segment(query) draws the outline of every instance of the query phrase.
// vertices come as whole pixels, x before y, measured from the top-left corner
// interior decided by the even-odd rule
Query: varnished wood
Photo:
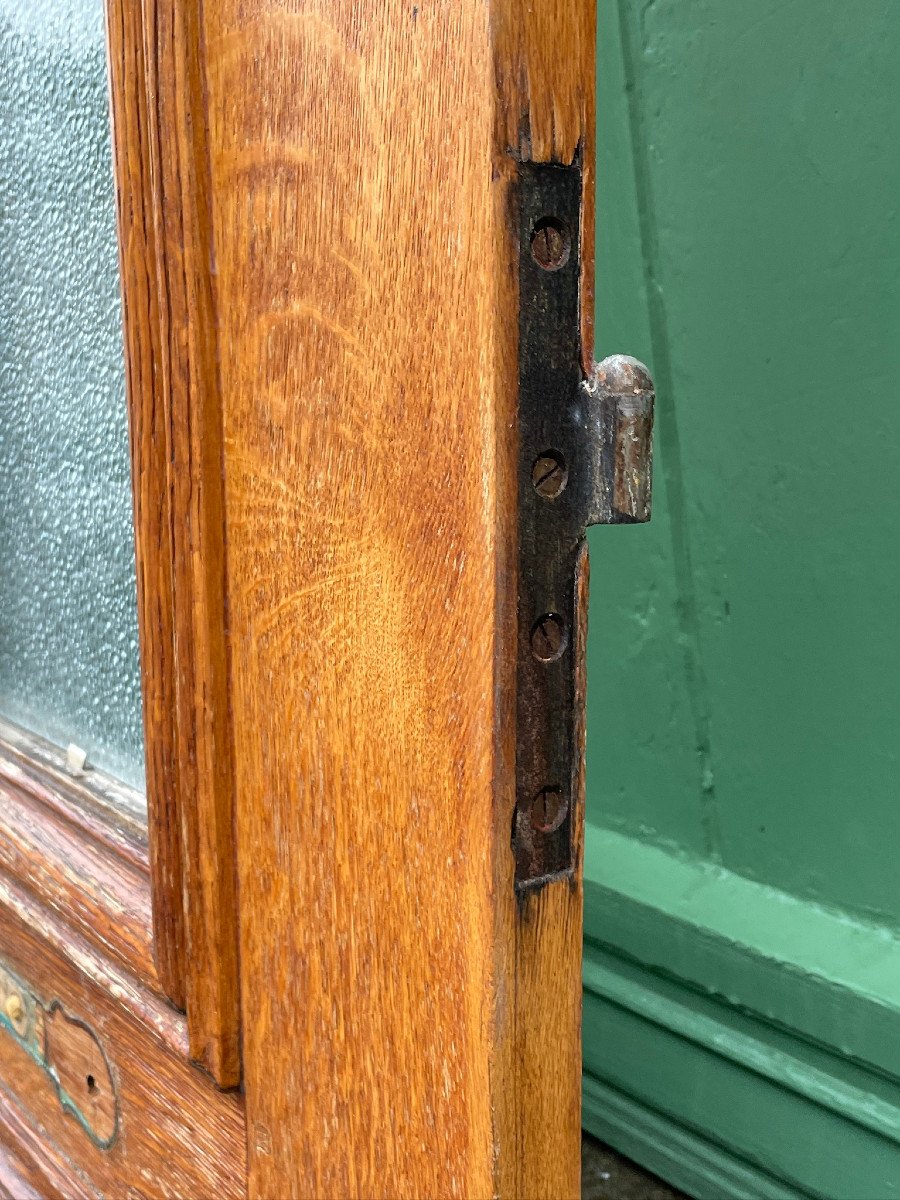
[[[225,545],[221,421],[210,222],[212,217],[198,7],[173,0],[109,1],[107,10],[129,397],[134,445],[138,559],[147,581],[141,591],[153,594],[140,615],[144,644],[144,689],[152,696],[145,732],[151,761],[166,755],[167,774],[148,772],[156,951],[160,972],[174,1001],[187,1008],[192,1057],[204,1064],[223,1087],[238,1083],[240,1075],[232,757],[226,641]],[[159,521],[144,530],[144,511],[155,504],[169,512],[166,536],[159,536]],[[165,697],[164,714],[157,713],[157,690]],[[157,623],[154,603],[167,611]],[[152,451],[144,446],[149,429]]]
[[[150,859],[133,825],[113,833],[100,799],[0,748],[0,941],[3,954],[44,1003],[84,1017],[108,1057],[124,1113],[121,1137],[104,1150],[61,1108],[39,1062],[11,1053],[0,1062],[0,1121],[14,1148],[0,1182],[17,1174],[43,1194],[219,1195],[229,1197],[575,1197],[579,1184],[581,875],[517,900],[510,840],[515,794],[517,255],[514,185],[520,159],[579,164],[584,176],[581,320],[587,360],[592,336],[593,6],[588,0],[422,0],[216,0],[107,0],[147,719]],[[237,1082],[242,1040],[245,1094],[219,1092],[191,1055],[226,1085]],[[157,968],[150,960],[151,889]]]
[[[61,1103],[48,1074],[1,1030],[0,1084],[7,1096],[14,1097],[19,1119],[39,1148],[39,1159],[56,1163],[56,1171],[91,1195],[126,1194],[129,1187],[146,1196],[243,1196],[245,1175],[242,1100],[237,1094],[219,1092],[210,1078],[188,1062],[185,1021],[125,973],[113,969],[45,911],[35,907],[26,894],[0,876],[0,934],[4,963],[24,979],[47,1007],[59,1000],[66,1012],[87,1021],[108,1056],[119,1108],[119,1132],[109,1148],[95,1143]],[[14,1124],[5,1120],[5,1136],[9,1136]]]
[[[61,1165],[44,1155],[38,1134],[27,1125],[12,1099],[0,1092],[0,1128],[2,1135],[0,1142],[0,1199],[5,1200],[79,1200],[85,1194],[77,1179],[73,1181]]]
[[[552,883],[521,908],[514,897],[510,835],[514,795],[516,235],[509,208],[518,155],[569,163],[580,154],[588,188],[592,184],[593,6],[587,3],[464,0],[451,4],[297,0],[289,10],[271,0],[222,0],[204,11],[225,458],[245,1066],[250,1144],[250,1191],[254,1196],[575,1196],[578,1188],[580,889],[567,882]],[[590,205],[583,233],[585,278],[591,265]],[[583,328],[590,330],[590,292],[584,286]]]
[[[68,927],[162,996],[163,992],[151,954],[151,912],[146,829],[125,807],[115,807],[114,798],[128,799],[128,790],[107,782],[95,772],[80,780],[66,776],[62,754],[36,738],[0,721],[0,872],[27,890],[37,903],[65,915]]]
[[[148,99],[143,85],[146,75],[139,5],[130,4],[107,6],[111,98],[127,390],[131,450],[148,818],[153,834],[151,849],[154,899],[154,949],[160,977],[169,995],[180,1008],[185,1004],[185,916],[183,900],[182,853],[177,784],[178,746],[175,704],[174,578],[173,515],[168,480],[169,416],[160,377],[164,335],[159,308],[157,234],[152,209],[153,187],[150,156],[146,138]],[[132,49],[134,60],[125,59],[126,46]]]
[[[135,864],[146,872],[148,868],[147,831],[143,797],[136,790],[101,772],[89,769],[73,773],[68,764],[66,753],[50,742],[0,717],[0,777],[38,799],[55,814],[81,829],[86,836],[109,848],[113,854]]]
[[[76,1098],[80,1109],[97,1139],[107,1143],[116,1136],[118,1117],[118,1081],[114,1079],[106,1054],[98,1039],[80,1016],[71,1016],[59,1003],[51,1003],[44,1022],[45,1048],[46,1058],[57,1077],[59,1086],[70,1096]]]
[[[190,1063],[187,1022],[165,999],[151,956],[150,882],[145,833],[128,812],[112,803],[123,789],[92,771],[80,779],[66,779],[58,751],[3,724],[0,745],[0,961],[41,1001],[42,1031],[37,1044],[67,1093],[80,1103],[100,1141],[109,1140],[116,1099],[119,1126],[110,1146],[97,1145],[61,1104],[54,1080],[4,1029],[0,1027],[0,1143],[9,1146],[7,1165],[0,1164],[0,1194],[15,1171],[42,1195],[125,1195],[131,1187],[134,1196],[245,1195],[245,1130],[242,1097],[220,1092],[206,1074]]]

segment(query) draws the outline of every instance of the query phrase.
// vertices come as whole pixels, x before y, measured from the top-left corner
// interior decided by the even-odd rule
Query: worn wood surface
[[[65,780],[54,752],[34,739],[3,728],[7,736],[0,744],[0,966],[19,980],[38,1003],[34,1039],[16,1040],[27,1029],[19,1011],[7,1007],[10,989],[6,982],[0,1024],[0,1145],[8,1146],[6,1163],[0,1163],[0,1190],[14,1187],[14,1172],[44,1196],[243,1196],[246,1190],[245,1131],[242,1096],[219,1091],[209,1076],[190,1063],[187,1021],[167,1001],[151,957],[150,881],[145,836],[127,810],[110,807],[118,788],[93,772],[81,780]],[[64,1105],[56,1081],[77,1104],[93,1131],[94,1141]]]
[[[0,876],[0,938],[4,963],[26,981],[47,1008],[59,1000],[67,1013],[86,1022],[107,1056],[116,1091],[119,1117],[118,1133],[109,1148],[96,1143],[62,1103],[51,1076],[1,1028],[0,1091],[15,1108],[20,1126],[32,1132],[15,1141],[26,1152],[30,1143],[36,1159],[67,1178],[66,1194],[125,1195],[131,1187],[143,1196],[244,1196],[245,1183],[243,1104],[240,1095],[218,1091],[211,1078],[188,1062],[185,1021],[132,977],[103,960],[46,911],[33,905],[26,893]],[[53,1049],[69,1068],[62,1075],[76,1090],[73,1098],[90,1112],[91,1090],[87,1076],[72,1076],[76,1063],[70,1046]],[[15,1123],[4,1120],[4,1138],[15,1137]]]
[[[226,639],[225,545],[221,417],[210,223],[209,169],[198,6],[169,0],[107,1],[107,17],[130,411],[132,428],[142,637],[156,953],[162,977],[174,1001],[187,1009],[192,1058],[203,1063],[223,1087],[238,1083],[240,1075],[232,757]]]
[[[507,955],[503,968],[516,998],[516,1018],[501,1030],[501,1067],[509,1089],[500,1100],[505,1124],[512,1130],[517,1153],[501,1161],[500,1192],[518,1196],[578,1196],[580,1192],[580,1152],[575,1147],[580,1136],[581,1080],[581,959],[583,928],[582,864],[583,860],[584,781],[583,761],[573,793],[576,876],[571,885],[556,884],[528,897],[521,910],[499,905],[497,941]],[[579,0],[532,4],[516,0],[496,0],[493,7],[497,93],[497,140],[518,159],[542,162],[580,163],[582,168],[581,291],[582,366],[587,377],[592,367],[594,337],[595,107],[596,3]],[[578,684],[576,738],[577,753],[583,758],[588,564],[586,549],[580,563],[576,595]],[[502,837],[502,821],[495,834]]]
[[[61,1089],[76,1101],[80,1112],[97,1140],[106,1143],[116,1136],[119,1113],[118,1082],[113,1076],[104,1048],[82,1016],[68,1014],[59,1002],[51,1002],[43,1021],[44,1053]]]
[[[500,1099],[514,1134],[515,1153],[506,1159],[499,1194],[521,1197],[580,1197],[582,953],[583,921],[583,860],[585,705],[585,662],[589,575],[589,561],[585,542],[577,566],[574,645],[577,668],[575,738],[577,767],[572,790],[575,874],[571,881],[554,884],[526,895],[513,914],[505,910],[499,916],[513,927],[502,944],[512,946],[506,967],[515,995],[515,1018],[503,1031],[503,1072],[509,1088]]]
[[[582,203],[582,343],[584,371],[588,374],[593,357],[594,336],[595,104],[596,1],[576,0],[491,0],[491,24],[497,92],[497,144],[524,161],[571,163],[577,159],[582,163],[584,184]]]
[[[40,1133],[27,1124],[12,1099],[0,1090],[0,1128],[2,1135],[0,1142],[0,1199],[5,1200],[80,1200],[85,1194],[77,1179],[73,1181],[60,1163],[55,1162],[44,1154],[40,1140]]]
[[[151,953],[151,914],[147,838],[142,820],[112,803],[117,794],[127,801],[127,791],[106,781],[95,772],[89,773],[94,782],[70,778],[62,767],[63,755],[30,735],[22,734],[0,721],[0,872],[23,887],[39,905],[64,915],[69,928],[93,948],[142,980],[147,987],[163,995]]]
[[[569,162],[579,153],[592,186],[593,6],[584,0],[429,3],[222,0],[204,14],[225,458],[245,1066],[253,1196],[575,1196],[578,1189],[580,891],[568,882],[550,884],[522,910],[515,904],[510,837],[514,793],[516,252],[508,199],[519,153]],[[591,275],[589,224],[584,234],[585,279]],[[590,329],[590,295],[584,286],[583,326]]]

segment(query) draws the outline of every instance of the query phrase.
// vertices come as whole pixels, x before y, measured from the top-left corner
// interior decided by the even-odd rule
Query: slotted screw
[[[552,452],[546,452],[537,458],[532,469],[532,483],[539,495],[546,499],[554,499],[560,494],[566,485],[567,473],[565,465],[560,456]]]
[[[558,222],[551,218],[544,218],[535,225],[531,240],[531,250],[536,263],[545,270],[555,270],[562,266],[568,258],[569,243],[564,231]]]
[[[537,659],[543,662],[551,662],[560,657],[564,650],[566,643],[564,622],[557,614],[549,613],[540,617],[533,627],[531,635],[531,644],[533,653]]]
[[[537,794],[532,802],[530,813],[532,826],[539,832],[546,834],[552,833],[562,825],[567,809],[567,802],[560,787],[543,787]]]

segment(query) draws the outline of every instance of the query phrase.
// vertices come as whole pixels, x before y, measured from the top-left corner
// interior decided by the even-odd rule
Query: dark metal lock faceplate
[[[519,502],[516,803],[512,837],[517,890],[538,886],[571,872],[574,866],[573,828],[580,749],[576,744],[579,606],[577,577],[587,524],[626,523],[649,520],[653,390],[646,368],[624,355],[606,360],[583,378],[580,333],[580,218],[582,174],[579,166],[521,163],[518,180],[519,261]]]
[[[572,869],[572,767],[574,744],[574,583],[577,555],[583,532],[589,475],[580,459],[585,440],[579,392],[582,383],[579,319],[581,169],[524,163],[519,170],[519,504],[516,804],[513,833],[516,886],[535,884]]]

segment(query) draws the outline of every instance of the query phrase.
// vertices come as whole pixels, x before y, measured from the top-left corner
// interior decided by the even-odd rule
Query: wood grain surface
[[[3,1130],[3,1140],[0,1146],[0,1199],[5,1200],[80,1200],[86,1194],[77,1181],[72,1181],[60,1163],[46,1157],[42,1152],[39,1136],[25,1121],[9,1097],[0,1092],[0,1126]]]
[[[48,1011],[56,1001],[73,1017],[85,1022],[105,1053],[116,1090],[118,1133],[109,1147],[97,1144],[62,1103],[50,1074],[0,1028],[0,1124],[4,1141],[11,1141],[20,1158],[33,1161],[34,1169],[60,1179],[63,1196],[92,1195],[163,1197],[242,1197],[245,1193],[245,1141],[242,1097],[219,1091],[210,1077],[188,1061],[185,1019],[133,977],[102,956],[4,876],[0,874],[0,937],[4,965],[25,981]],[[87,1076],[70,1077],[76,1063],[70,1047],[57,1045],[53,1050],[70,1069],[63,1076],[68,1087],[77,1087],[74,1098],[86,1106],[91,1098]]]
[[[222,1086],[236,1085],[240,1077],[232,754],[226,638],[225,543],[221,413],[210,222],[209,170],[198,7],[173,0],[108,1],[107,10],[129,403],[133,445],[142,637],[156,956],[169,994],[188,1014],[192,1057],[205,1065]]]
[[[153,833],[151,846],[154,904],[154,950],[161,981],[178,1007],[185,1005],[185,915],[183,902],[182,847],[178,802],[178,746],[175,704],[174,579],[173,515],[168,484],[169,416],[159,378],[164,332],[160,317],[157,267],[158,251],[152,205],[153,189],[147,134],[148,116],[140,5],[111,2],[107,7],[107,19],[126,375],[131,451],[148,820]],[[127,48],[131,46],[134,60],[126,61]]]
[[[491,0],[491,24],[497,93],[497,144],[522,161],[570,163],[579,160],[583,171],[581,262],[582,307],[581,312],[583,367],[587,376],[593,359],[594,337],[594,277],[596,54],[596,0]]]
[[[15,975],[39,1006],[41,1031],[30,1054],[0,1019],[0,1143],[8,1148],[6,1162],[0,1161],[0,1188],[18,1197],[16,1173],[40,1195],[84,1196],[244,1196],[246,1183],[245,1127],[242,1096],[219,1091],[207,1074],[190,1063],[187,1021],[166,999],[151,956],[150,880],[145,831],[131,810],[114,802],[128,802],[127,791],[93,771],[78,780],[64,777],[61,753],[3,723],[0,741],[0,969]],[[57,1083],[75,1100],[93,1128],[95,1141],[62,1104]],[[18,1018],[4,1007],[6,1022]]]
[[[517,245],[509,198],[519,155],[569,162],[580,154],[589,190],[593,180],[593,6],[584,0],[422,1],[223,0],[203,10],[225,471],[240,907],[243,1030],[251,1195],[327,1197],[577,1196],[581,890],[570,882],[552,883],[520,909],[515,900],[510,836],[514,795],[516,284]],[[586,203],[583,262],[591,278],[591,207]],[[590,291],[585,282],[581,324],[590,330]]]
[[[67,780],[32,761],[27,767],[10,753],[9,743],[0,741],[0,872],[26,890],[38,904],[65,915],[69,929],[97,950],[144,981],[146,987],[163,995],[151,952],[151,908],[145,831],[129,830],[123,815],[108,811],[106,817],[91,805],[90,789],[74,780]]]
[[[107,1],[134,478],[148,761],[150,863],[137,830],[110,832],[101,810],[11,754],[0,769],[0,945],[38,997],[89,1017],[122,1103],[122,1135],[103,1151],[61,1107],[37,1061],[7,1054],[0,1069],[2,1122],[16,1149],[2,1169],[49,1195],[108,1193],[282,1197],[576,1197],[579,1185],[581,887],[576,875],[517,902],[510,839],[515,791],[517,228],[512,202],[519,160],[579,162],[584,173],[582,323],[587,359],[592,336],[593,4],[519,0],[223,0],[201,7],[174,0]],[[225,1086],[238,1082],[242,1035],[245,1097],[224,1094],[185,1060],[192,1054]],[[149,961],[151,880],[157,971]],[[161,997],[187,1007],[186,1022]]]

